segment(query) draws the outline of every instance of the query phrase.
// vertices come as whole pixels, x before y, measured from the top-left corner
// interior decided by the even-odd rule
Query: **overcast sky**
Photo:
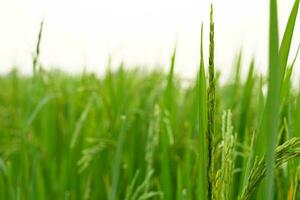
[[[169,65],[170,57],[173,47],[177,42],[178,54],[175,71],[189,78],[195,74],[199,60],[200,28],[202,21],[205,26],[205,47],[207,53],[208,43],[209,8],[211,1],[205,0],[75,0],[0,0],[0,72],[8,72],[14,64],[23,72],[31,73],[32,54],[34,50],[40,21],[44,16],[45,24],[41,50],[41,62],[47,68],[59,67],[67,72],[81,72],[85,65],[88,70],[94,71],[100,74],[104,71],[108,56],[111,55],[115,66],[122,60],[129,66],[139,65],[153,68],[158,65],[162,65],[166,69]],[[268,52],[268,22],[269,0],[264,0],[213,0],[215,11],[216,57],[217,68],[227,74],[232,70],[233,58],[242,47],[244,52],[244,72],[246,70],[251,58],[256,57],[257,69],[266,73]],[[281,37],[294,0],[279,0],[280,32]],[[300,40],[300,20],[298,16],[291,55],[294,55]],[[300,63],[298,58],[297,69],[299,74]]]

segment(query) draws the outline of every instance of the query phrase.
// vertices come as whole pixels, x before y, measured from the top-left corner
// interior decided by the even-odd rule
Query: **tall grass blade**
[[[291,45],[295,26],[298,12],[299,4],[300,1],[299,0],[295,0],[295,2],[289,17],[289,19],[286,26],[285,31],[281,44],[279,53],[280,55],[280,66],[282,78],[283,80],[285,73],[286,69]]]
[[[264,195],[264,200],[273,200],[274,196],[274,192],[273,188],[274,182],[274,174],[275,156],[274,152],[279,128],[279,116],[280,98],[279,100],[280,92],[281,73],[280,66],[278,32],[278,27],[277,4],[277,0],[270,0],[270,9],[269,40],[269,76],[268,93],[266,107],[266,116],[264,133],[265,137],[264,138],[267,144],[266,155],[266,170],[267,170]]]
[[[109,198],[109,200],[115,200],[117,197],[119,180],[120,176],[120,172],[122,155],[122,151],[124,143],[126,130],[126,116],[121,116],[121,124],[120,131],[118,136],[116,149],[113,162],[112,169],[111,192]]]
[[[245,85],[243,89],[243,91],[241,99],[241,104],[239,118],[237,141],[238,142],[242,144],[245,140],[246,128],[249,123],[248,121],[250,110],[249,109],[249,105],[251,105],[251,97],[254,84],[254,74],[253,76],[254,70],[254,60],[250,63],[250,67]],[[233,195],[236,197],[238,194],[239,187],[241,182],[241,178],[243,172],[241,171],[242,172],[238,172],[235,174],[234,183],[234,188]],[[236,166],[234,166],[238,169],[241,169],[243,164],[243,158],[239,156],[236,161]],[[238,148],[238,151],[242,151],[242,149]]]
[[[173,192],[172,185],[169,153],[170,149],[170,145],[172,141],[172,133],[169,133],[173,130],[170,130],[170,126],[174,125],[174,97],[173,98],[174,92],[174,72],[176,53],[176,47],[175,45],[171,59],[171,63],[169,72],[167,78],[167,84],[165,90],[163,102],[164,116],[165,121],[164,119],[162,123],[160,139],[161,157],[160,155],[161,163],[161,183],[162,191],[164,194],[164,199],[169,200],[171,200],[173,196]],[[171,118],[169,120],[169,117],[173,117]],[[169,121],[169,123],[165,122]]]
[[[199,153],[200,151],[199,160],[199,177],[199,199],[207,200],[208,183],[207,164],[208,147],[207,144],[208,141],[206,136],[207,118],[207,100],[206,81],[204,63],[203,41],[203,23],[201,26],[201,41],[200,48],[201,46],[200,52],[200,65],[198,83],[198,87],[197,91],[199,104],[198,110],[199,118],[199,126],[200,144]]]

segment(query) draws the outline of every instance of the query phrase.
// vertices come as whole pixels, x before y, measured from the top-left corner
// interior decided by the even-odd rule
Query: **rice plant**
[[[241,78],[243,51],[239,52],[229,81],[221,84],[214,58],[215,48],[220,43],[215,43],[214,35],[219,32],[214,27],[213,6],[211,6],[209,27],[207,31],[201,26],[200,60],[198,73],[187,87],[180,76],[175,73],[177,46],[173,50],[169,72],[154,70],[146,72],[138,68],[130,69],[121,64],[117,70],[113,71],[109,61],[105,75],[99,77],[92,73],[85,72],[81,74],[72,75],[56,70],[49,71],[43,70],[39,61],[43,27],[42,21],[38,35],[36,51],[33,58],[33,76],[23,76],[13,69],[9,74],[0,76],[0,85],[2,89],[0,93],[0,199],[6,200],[15,199],[76,199],[142,200],[146,199],[185,200],[224,200],[281,199],[296,200],[300,198],[300,90],[292,84],[293,70],[296,66],[297,55],[291,55],[290,49],[299,38],[293,37],[299,6],[299,0],[295,0],[281,41],[278,32],[277,0],[270,0],[269,46],[268,75],[257,74],[255,58],[248,65],[248,73],[245,81]],[[203,38],[209,39],[209,47],[204,47]],[[204,57],[204,51],[208,52],[209,58]]]

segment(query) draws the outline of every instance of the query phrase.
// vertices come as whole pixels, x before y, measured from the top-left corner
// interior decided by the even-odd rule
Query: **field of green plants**
[[[196,77],[186,86],[181,78],[173,74],[176,60],[176,47],[173,52],[169,72],[155,71],[146,72],[139,69],[128,69],[121,63],[117,71],[112,71],[109,63],[105,75],[101,77],[85,72],[79,75],[69,75],[59,71],[45,71],[39,63],[39,48],[42,37],[42,24],[40,30],[36,52],[33,62],[34,74],[30,76],[22,76],[15,69],[8,74],[0,77],[0,200],[42,200],[46,199],[79,200],[95,199],[104,200],[142,200],[149,199],[180,200],[271,200],[275,199],[300,200],[300,90],[292,84],[291,78],[295,64],[298,55],[290,55],[290,51],[299,5],[299,0],[295,0],[282,39],[279,38],[278,29],[277,4],[276,0],[270,0],[269,47],[269,66],[267,75],[263,76],[255,72],[255,59],[249,65],[246,80],[241,78],[242,53],[236,56],[234,68],[230,80],[223,84],[219,82],[220,72],[215,71],[214,60],[214,33],[213,8],[211,7],[210,31],[201,31],[201,61]],[[209,37],[210,44],[207,48],[202,45],[203,37]],[[205,50],[209,51],[209,59],[203,56]],[[293,37],[296,42],[299,38]]]

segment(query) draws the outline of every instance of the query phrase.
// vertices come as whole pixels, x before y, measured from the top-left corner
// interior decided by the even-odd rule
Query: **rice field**
[[[13,69],[9,74],[0,76],[0,200],[42,200],[51,199],[74,200],[78,199],[136,200],[157,199],[170,200],[271,200],[275,199],[300,200],[300,89],[294,86],[291,79],[297,55],[290,55],[290,49],[299,38],[293,36],[299,6],[299,0],[295,0],[282,39],[279,38],[278,29],[277,4],[276,0],[270,0],[269,47],[269,59],[268,74],[264,76],[256,72],[255,58],[249,65],[246,79],[241,79],[242,52],[236,56],[234,69],[230,79],[225,84],[220,83],[220,72],[215,70],[214,55],[214,33],[213,6],[210,11],[210,30],[201,30],[201,50],[198,55],[201,59],[198,72],[188,85],[174,71],[176,60],[176,46],[173,51],[168,73],[156,70],[146,72],[138,68],[129,69],[121,63],[117,71],[112,71],[108,62],[106,74],[100,77],[88,72],[76,75],[67,74],[60,71],[45,71],[39,62],[40,46],[42,41],[43,21],[38,36],[36,52],[33,61],[33,76],[23,76]],[[209,37],[209,47],[203,47],[203,37]],[[204,51],[209,52],[209,58],[204,57]]]

